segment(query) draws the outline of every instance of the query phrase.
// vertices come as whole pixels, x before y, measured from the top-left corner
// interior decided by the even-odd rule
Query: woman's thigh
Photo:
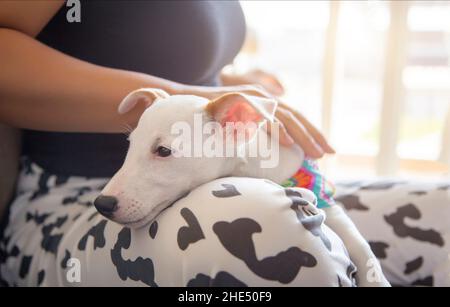
[[[380,262],[388,280],[395,285],[450,286],[450,280],[450,180],[433,181],[375,180],[338,185],[338,193],[336,200],[346,211],[369,243]]]
[[[0,264],[3,277],[8,283],[20,285],[111,286],[279,286],[283,285],[302,286],[352,286],[354,268],[340,239],[323,224],[324,214],[313,205],[314,197],[309,191],[297,189],[285,189],[266,180],[243,178],[222,178],[199,187],[167,209],[150,225],[137,229],[126,228],[105,219],[97,213],[91,202],[107,180],[89,180],[82,178],[59,178],[50,174],[39,173],[28,177],[28,187],[35,186],[20,194],[13,205],[2,248],[4,256]]]

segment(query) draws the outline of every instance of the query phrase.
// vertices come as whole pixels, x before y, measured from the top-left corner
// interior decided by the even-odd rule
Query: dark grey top
[[[38,36],[38,40],[67,54],[89,62],[104,66],[141,72],[188,84],[205,85],[218,85],[218,75],[223,66],[231,62],[241,48],[245,35],[245,20],[239,3],[234,1],[142,1],[92,0],[81,2],[81,23],[68,23],[66,17],[68,8],[64,6],[54,17]],[[50,172],[91,177],[108,177],[113,175],[122,164],[128,146],[125,135],[107,134],[66,133],[43,132],[26,130],[24,134],[24,146],[23,153]]]

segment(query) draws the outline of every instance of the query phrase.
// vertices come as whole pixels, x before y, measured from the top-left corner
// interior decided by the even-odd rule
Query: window
[[[450,31],[450,2],[444,1],[241,1],[250,31],[245,48],[236,61],[235,70],[258,67],[274,72],[280,77],[287,90],[285,100],[300,109],[307,117],[324,130],[338,151],[338,155],[323,161],[327,171],[336,177],[362,176],[379,174],[386,175],[401,175],[434,176],[447,173],[450,160]]]
[[[305,115],[320,126],[321,120],[321,98],[322,70],[321,66],[324,50],[324,36],[326,32],[329,18],[329,4],[325,1],[240,1],[246,16],[248,28],[247,42],[242,55],[237,58],[235,65],[241,69],[247,69],[255,67],[261,68],[275,73],[279,76],[286,88],[286,93],[284,100],[304,110]]]
[[[442,135],[450,101],[450,3],[445,1],[418,1],[411,3],[408,16],[409,42],[408,46],[406,66],[403,72],[403,82],[406,92],[406,97],[401,120],[400,140],[398,150],[400,157],[416,159],[435,160],[439,158],[441,149]]]

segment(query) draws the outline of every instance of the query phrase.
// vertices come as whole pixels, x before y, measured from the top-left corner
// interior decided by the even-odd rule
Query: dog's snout
[[[94,200],[94,205],[99,212],[100,213],[104,216],[109,217],[117,210],[118,206],[118,202],[117,198],[113,196],[100,195]]]

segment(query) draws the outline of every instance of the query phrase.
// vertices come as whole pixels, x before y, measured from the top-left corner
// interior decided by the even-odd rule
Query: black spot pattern
[[[337,278],[338,282],[338,287],[342,288],[343,286],[340,276],[338,274]]]
[[[98,213],[100,212],[96,211],[93,213],[88,217],[87,221],[91,221],[100,214]]]
[[[288,188],[286,188],[285,191],[285,195],[293,201],[297,201],[295,202],[304,206],[308,206],[309,202],[305,199],[304,198],[302,194],[298,191],[294,189]]]
[[[229,273],[220,270],[214,278],[212,278],[204,274],[197,274],[195,278],[192,279],[188,282],[187,287],[247,287],[247,285]]]
[[[428,276],[423,279],[419,279],[413,282],[412,285],[413,286],[422,286],[433,287],[434,283],[434,278],[432,276]]]
[[[365,185],[361,187],[361,190],[387,190],[392,188],[397,185],[405,184],[407,182],[401,181],[380,181],[378,182],[372,183]]]
[[[31,196],[29,200],[31,201],[36,199],[44,195],[48,194],[49,190],[48,184],[47,184],[49,179],[51,176],[51,174],[47,172],[44,172],[40,174],[38,182],[38,188]]]
[[[338,201],[342,203],[344,207],[347,211],[355,210],[362,211],[368,211],[369,209],[367,206],[363,205],[360,201],[359,196],[355,195],[345,195],[336,198],[336,201]]]
[[[66,269],[67,267],[68,262],[72,257],[71,258],[71,254],[66,248],[65,253],[65,255],[61,262],[61,268]]]
[[[9,254],[10,257],[15,257],[19,256],[20,252],[20,250],[17,245],[14,245]]]
[[[241,195],[241,193],[237,190],[235,186],[231,184],[221,184],[224,189],[225,190],[220,190],[212,191],[213,196],[220,198],[226,198],[233,197]]]
[[[340,182],[335,185],[344,188],[358,188],[363,185],[363,182],[361,181],[350,181],[346,182]]]
[[[87,207],[89,207],[93,206],[93,204],[91,200],[85,201],[81,201],[79,198],[85,194],[91,192],[92,188],[87,186],[76,189],[75,194],[70,196],[65,197],[62,201],[62,204],[66,206],[67,205],[75,204],[79,205],[83,205]]]
[[[61,185],[66,183],[68,181],[69,177],[70,176],[62,175],[54,175],[56,176],[55,185],[56,186],[61,186]]]
[[[351,262],[350,263],[347,268],[346,272],[347,276],[352,283],[352,286],[355,287],[356,287],[356,279],[357,269],[355,265]]]
[[[450,189],[450,184],[446,184],[444,185],[443,185],[437,188],[438,190],[445,191]]]
[[[179,229],[177,239],[179,248],[182,250],[186,250],[190,244],[192,244],[200,240],[205,239],[205,237],[200,225],[196,217],[191,210],[187,208],[183,208],[180,212],[182,216],[185,220],[188,226],[184,226]]]
[[[382,242],[377,242],[371,241],[367,243],[369,243],[370,247],[374,254],[378,259],[386,259],[387,257],[387,250],[390,246],[386,243]]]
[[[416,196],[423,196],[427,194],[427,191],[419,190],[415,191],[410,191],[408,194]]]
[[[156,237],[158,229],[158,222],[156,221],[154,221],[151,225],[149,229],[149,234],[152,239],[154,239]]]
[[[28,275],[31,264],[33,257],[24,255],[22,258],[19,270],[19,277],[23,279]]]
[[[8,257],[8,254],[4,246],[0,246],[0,264],[1,264],[5,263]]]
[[[152,260],[147,258],[138,257],[135,261],[129,260],[124,260],[121,253],[122,249],[128,249],[131,244],[131,230],[128,228],[123,228],[118,235],[117,241],[111,251],[111,258],[112,262],[116,268],[119,276],[124,281],[129,278],[134,281],[140,281],[149,286],[158,287],[154,280],[154,266]]]
[[[7,247],[9,241],[9,237],[5,237],[1,242],[0,240],[0,264],[6,263],[7,259],[13,257],[17,257],[20,255],[20,251],[18,247],[15,244],[8,252]]]
[[[32,220],[38,225],[40,225],[44,223],[49,216],[51,216],[51,214],[47,214],[45,213],[40,215],[38,212],[33,213],[27,212],[26,215],[26,222],[28,222]]]
[[[78,245],[78,249],[83,252],[86,248],[87,242],[89,237],[92,236],[94,239],[94,244],[93,249],[102,248],[105,246],[105,238],[104,234],[105,228],[107,224],[107,220],[102,220],[97,224],[90,229],[80,240]]]
[[[276,280],[284,284],[289,283],[295,279],[302,267],[313,267],[317,265],[317,260],[310,254],[297,247],[292,247],[273,256],[268,257],[261,260],[257,259],[255,248],[252,238],[253,233],[258,233],[262,231],[261,226],[254,220],[247,218],[241,218],[229,223],[230,222],[221,221],[214,224],[213,229],[223,246],[234,256],[242,260],[249,268],[252,272],[261,277],[270,280]]]
[[[332,248],[331,242],[322,230],[322,226],[324,222],[325,217],[312,207],[312,205],[302,197],[301,193],[295,190],[291,189],[286,189],[286,194],[292,202],[291,208],[296,214],[298,220],[303,226],[307,230],[313,234],[314,236],[319,237],[325,246],[330,252]]]
[[[41,247],[46,251],[52,253],[56,255],[58,248],[59,245],[63,235],[61,234],[52,234],[53,230],[57,228],[61,228],[65,223],[68,219],[67,215],[57,219],[54,223],[51,223],[46,225],[42,228],[42,232],[43,238],[41,242]]]
[[[444,244],[444,240],[442,236],[436,231],[432,229],[426,230],[420,228],[414,227],[410,227],[405,224],[405,219],[408,218],[418,220],[421,218],[421,213],[415,205],[411,204],[406,205],[398,208],[396,212],[390,215],[383,216],[387,223],[392,226],[394,231],[396,235],[402,238],[409,237],[415,239],[419,241],[426,242],[442,247]]]
[[[45,278],[45,272],[46,271],[42,270],[40,272],[39,270],[37,284],[39,286],[41,286]]]
[[[26,175],[34,175],[35,173],[32,166],[34,166],[33,165],[32,161],[28,158],[27,159],[26,157],[21,160],[20,168],[25,174]]]
[[[413,273],[421,268],[424,262],[424,261],[423,257],[419,257],[407,263],[404,271],[404,274],[408,275]]]
[[[45,171],[40,174],[38,182],[38,188],[31,196],[29,200],[32,201],[49,193],[50,187],[48,182],[51,177],[56,176],[55,181],[55,186],[59,186],[65,183],[66,183],[69,178],[68,176],[58,175],[54,175],[48,172]]]

